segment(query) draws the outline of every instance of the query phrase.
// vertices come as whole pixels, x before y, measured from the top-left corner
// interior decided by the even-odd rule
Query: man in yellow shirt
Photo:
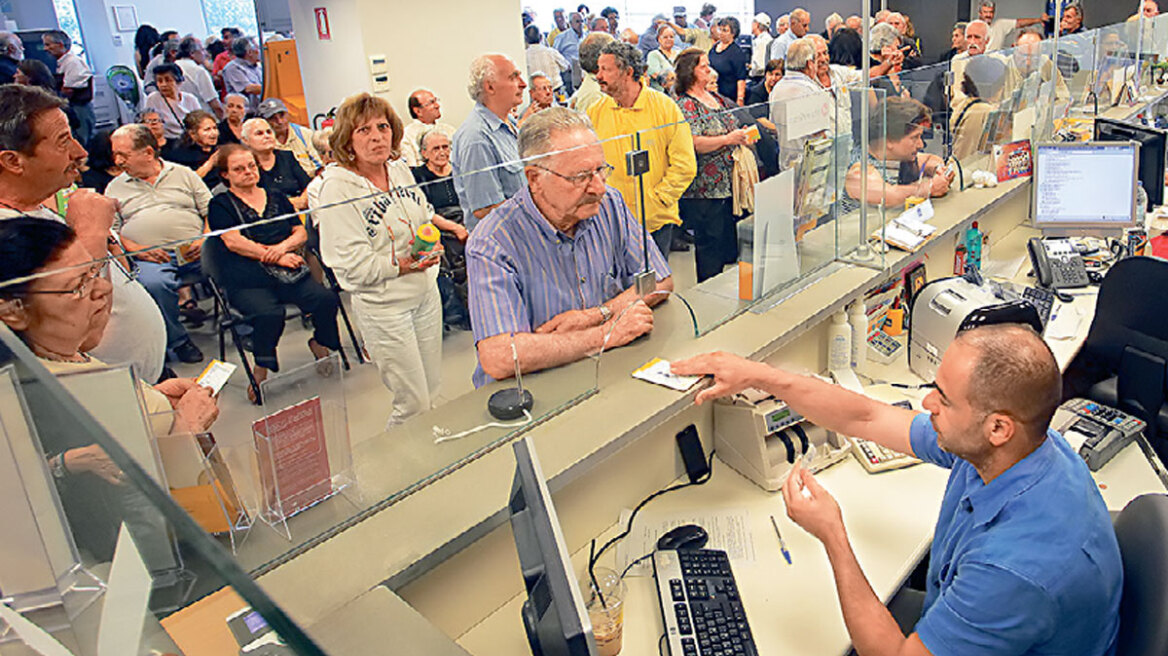
[[[669,253],[676,226],[680,225],[678,201],[696,174],[696,158],[691,129],[676,103],[667,96],[646,86],[642,81],[645,65],[639,50],[631,44],[614,42],[603,47],[598,63],[597,81],[605,95],[586,110],[603,145],[606,161],[615,168],[608,185],[618,189],[638,220],[643,217],[647,228],[663,254]],[[644,175],[643,206],[636,176],[628,176],[625,153],[638,149],[637,136],[639,131],[639,148],[648,152],[650,166]]]

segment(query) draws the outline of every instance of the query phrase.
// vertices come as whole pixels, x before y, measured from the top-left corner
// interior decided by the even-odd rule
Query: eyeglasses
[[[440,102],[440,98],[435,97],[431,99],[421,103],[420,102],[420,106],[427,107],[438,104]]]
[[[581,187],[588,184],[595,177],[599,177],[601,182],[606,182],[615,169],[612,165],[606,164],[593,170],[570,175],[563,174],[538,164],[532,164],[537,168],[544,170],[563,179],[577,187]]]
[[[95,265],[85,274],[73,289],[59,290],[28,290],[22,293],[25,295],[40,294],[72,294],[78,299],[85,298],[93,288],[93,284],[102,274],[103,265]]]

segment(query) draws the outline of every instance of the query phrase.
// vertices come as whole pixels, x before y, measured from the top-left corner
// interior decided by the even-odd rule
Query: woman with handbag
[[[679,207],[683,225],[694,230],[695,259],[698,283],[722,272],[724,266],[735,262],[738,256],[733,194],[735,171],[735,151],[741,146],[747,146],[752,142],[749,132],[731,110],[737,107],[733,101],[706,88],[714,74],[707,54],[695,48],[684,50],[677,58],[677,102],[692,130],[697,160],[697,174],[680,199]]]
[[[177,64],[165,63],[154,67],[155,81],[158,89],[147,96],[144,105],[145,109],[155,111],[162,120],[162,125],[166,139],[175,141],[184,134],[184,119],[188,113],[201,109],[203,103],[194,95],[180,90],[180,86],[184,79],[182,71]]]
[[[224,288],[232,306],[243,313],[253,328],[254,373],[257,384],[265,380],[269,371],[279,371],[276,348],[284,327],[284,303],[293,303],[312,320],[314,332],[307,345],[318,361],[340,347],[336,317],[340,299],[313,279],[303,258],[297,251],[306,242],[306,232],[286,197],[259,187],[259,168],[253,153],[243,146],[232,144],[221,147],[217,162],[220,174],[229,190],[215,196],[209,204],[208,223],[212,231],[238,229],[208,239],[204,251],[204,262],[215,282]],[[281,216],[287,219],[258,225],[252,224]],[[254,403],[254,392],[250,386],[247,394]]]

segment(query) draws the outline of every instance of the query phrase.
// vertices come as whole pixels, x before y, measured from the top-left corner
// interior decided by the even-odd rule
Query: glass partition
[[[204,530],[196,538],[160,509],[125,524],[170,583],[154,603],[162,615],[226,585],[253,596],[227,574],[195,577],[210,546],[234,555],[232,566],[257,576],[597,393],[600,353],[618,349],[645,333],[645,307],[670,302],[682,320],[653,326],[673,341],[695,340],[747,311],[765,312],[845,265],[886,269],[885,243],[926,238],[896,220],[926,199],[940,206],[974,185],[974,172],[994,174],[1003,147],[1012,142],[1085,137],[1095,114],[1161,93],[1168,76],[1158,57],[1168,45],[1168,18],[1157,17],[1066,36],[862,81],[857,70],[831,65],[831,89],[800,86],[793,72],[767,103],[711,108],[690,97],[674,98],[683,119],[625,129],[600,128],[597,144],[547,139],[520,158],[466,171],[447,167],[449,144],[432,139],[435,161],[414,172],[394,162],[385,180],[334,167],[307,194],[312,212],[269,208],[246,189],[217,188],[209,203],[209,228],[153,232],[124,198],[120,215],[89,192],[61,193],[48,202],[79,229],[81,250],[0,286],[0,304],[75,312],[65,299],[97,303],[65,322],[90,326],[66,355],[120,380],[121,400],[100,379],[63,375],[58,386],[40,367],[61,354],[40,348],[19,367],[21,387],[52,388],[52,404],[74,396],[87,431],[100,424],[121,436],[129,431],[103,412],[137,405],[138,454],[128,447],[117,464],[131,457],[175,513],[188,512]],[[194,377],[217,387],[217,419],[199,431],[170,428],[200,413],[200,402],[183,399]],[[177,354],[185,332],[203,352],[201,359]],[[187,453],[186,467],[168,474],[163,454]],[[78,538],[77,553],[96,562],[111,558]],[[162,351],[169,345],[175,379],[161,383]],[[141,306],[164,309],[170,326],[157,315],[132,323]],[[83,421],[45,410],[45,431],[57,420]],[[1144,115],[1159,124],[1165,112],[1155,105]],[[102,530],[107,544],[120,525],[108,521]],[[124,242],[110,245],[104,220]],[[472,217],[470,197],[485,199]],[[214,358],[238,369],[207,367]]]

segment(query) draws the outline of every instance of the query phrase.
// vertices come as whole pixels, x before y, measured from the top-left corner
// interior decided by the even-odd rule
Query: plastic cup
[[[621,652],[623,635],[623,601],[626,593],[624,585],[614,570],[596,566],[593,571],[596,583],[586,575],[580,583],[580,587],[591,624],[599,656],[616,656]]]

